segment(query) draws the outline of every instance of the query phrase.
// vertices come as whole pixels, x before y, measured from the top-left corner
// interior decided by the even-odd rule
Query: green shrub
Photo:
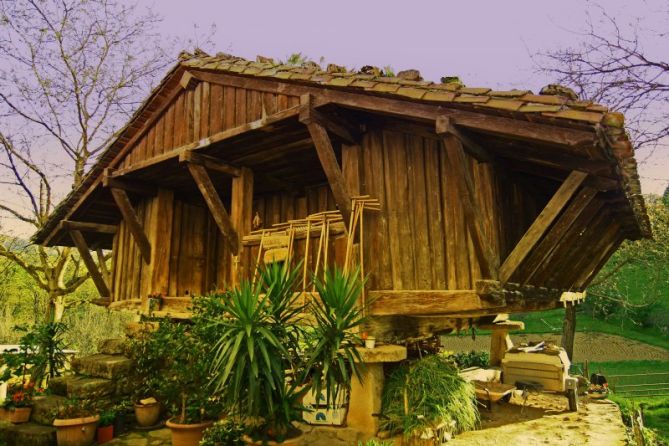
[[[489,367],[489,352],[485,351],[478,351],[472,350],[468,352],[459,352],[451,354],[448,357],[452,359],[455,362],[459,369],[465,369],[471,367]]]
[[[474,429],[478,424],[479,416],[476,404],[474,387],[458,376],[458,370],[449,359],[440,355],[434,355],[400,365],[390,376],[384,389],[381,428],[392,433],[402,433],[406,436],[416,436],[429,429],[435,430],[439,425],[452,434]]]
[[[246,445],[242,439],[244,432],[244,425],[231,419],[227,419],[222,421],[217,422],[212,426],[208,428],[204,431],[203,437],[198,446],[241,446]]]

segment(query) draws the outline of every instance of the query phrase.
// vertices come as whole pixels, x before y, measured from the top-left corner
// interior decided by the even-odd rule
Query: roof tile
[[[503,97],[516,98],[521,97],[528,94],[531,94],[531,91],[527,90],[521,90],[513,89],[515,90],[499,91],[491,91],[487,94],[490,96],[497,97]]]
[[[481,104],[482,106],[500,109],[512,111],[518,111],[524,104],[524,102],[515,100],[507,99],[498,99],[492,98],[484,104]]]
[[[399,88],[400,86],[397,84],[393,84],[378,82],[373,88],[374,91],[381,92],[392,93],[396,92]]]
[[[455,102],[466,103],[484,103],[491,99],[490,98],[486,96],[478,95],[458,95],[454,100]]]
[[[415,99],[421,99],[426,93],[427,92],[423,89],[416,88],[410,87],[401,87],[397,90],[396,94],[408,97]]]
[[[339,86],[343,87],[348,86],[356,80],[353,78],[347,77],[349,78],[343,77],[334,77],[325,84],[329,85],[334,86]]]
[[[531,93],[523,96],[520,99],[527,102],[558,105],[565,104],[567,101],[565,97],[554,95],[536,95]]]
[[[491,89],[489,88],[481,88],[463,87],[458,90],[459,92],[463,94],[480,95],[484,95],[491,91]]]
[[[425,100],[445,102],[450,102],[454,100],[456,96],[456,94],[452,92],[440,91],[428,91],[423,98]]]
[[[552,113],[560,111],[563,107],[559,105],[539,104],[526,104],[522,106],[518,111],[525,113],[537,113],[552,112]]]
[[[367,89],[370,89],[374,87],[377,83],[378,82],[372,82],[368,80],[355,79],[350,85],[350,86],[355,87],[359,87]]]

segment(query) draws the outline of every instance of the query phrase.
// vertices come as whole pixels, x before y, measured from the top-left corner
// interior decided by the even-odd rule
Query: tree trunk
[[[570,360],[573,360],[573,353],[576,324],[576,305],[571,302],[566,302],[565,315],[563,323],[562,346],[565,350]]]
[[[55,295],[55,291],[49,291],[49,306],[47,312],[47,317],[46,322],[60,322],[63,317],[65,309],[64,297],[60,295]]]

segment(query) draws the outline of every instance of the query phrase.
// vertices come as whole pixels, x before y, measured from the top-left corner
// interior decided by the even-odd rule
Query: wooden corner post
[[[232,183],[231,216],[231,221],[233,226],[236,230],[240,239],[251,232],[252,228],[253,210],[253,195],[254,179],[252,170],[248,168],[241,168],[238,176],[234,177]],[[233,259],[231,274],[233,286],[238,284],[240,280],[239,259]]]

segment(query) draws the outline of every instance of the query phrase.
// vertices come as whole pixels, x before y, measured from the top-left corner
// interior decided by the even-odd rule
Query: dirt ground
[[[547,394],[530,394],[523,408],[523,396],[516,392],[509,403],[494,404],[492,411],[481,408],[482,425],[480,430],[463,433],[449,442],[449,446],[532,445],[561,446],[621,446],[626,445],[625,429],[617,406],[607,401],[591,401],[584,398],[579,402],[579,412],[567,412],[567,397]]]
[[[582,362],[586,359],[596,362],[607,361],[634,360],[669,360],[669,350],[614,335],[599,333],[583,333],[577,332],[575,337],[574,354],[574,362]],[[476,336],[476,340],[472,340],[471,336],[442,336],[442,345],[448,350],[458,351],[479,350],[490,350],[490,336],[486,335]],[[512,334],[511,338],[514,344],[531,341],[542,340],[552,340],[560,345],[560,335],[544,334]]]

